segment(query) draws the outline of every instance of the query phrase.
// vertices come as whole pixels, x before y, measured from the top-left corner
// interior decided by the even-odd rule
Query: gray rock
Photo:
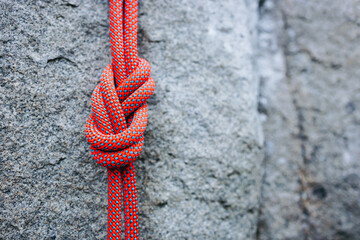
[[[139,28],[139,55],[150,61],[157,88],[149,103],[149,119],[144,149],[136,164],[139,195],[141,239],[336,239],[358,239],[360,235],[360,140],[359,23],[358,0],[331,1],[269,0],[180,1],[140,1]],[[107,223],[107,170],[93,163],[84,134],[85,122],[90,113],[90,97],[104,67],[111,61],[109,44],[108,5],[106,1],[61,0],[51,1],[0,1],[0,78],[1,122],[0,141],[0,239],[105,239]]]
[[[140,2],[139,37],[140,54],[151,62],[153,76],[157,84],[156,92],[149,102],[149,122],[144,150],[136,165],[139,192],[141,239],[253,239],[255,235],[259,201],[262,154],[262,133],[257,111],[257,99],[258,83],[253,65],[256,37],[257,5],[254,1],[171,1],[158,0]],[[92,161],[84,134],[84,123],[90,112],[90,96],[98,81],[103,68],[111,61],[108,34],[108,6],[106,1],[10,1],[0,0],[1,18],[0,54],[1,84],[0,90],[1,108],[1,157],[0,166],[1,172],[0,239],[105,239],[107,222],[107,171]]]
[[[359,187],[360,159],[360,129],[359,125],[360,85],[359,79],[360,51],[358,47],[360,30],[358,18],[359,14],[359,1],[300,1],[295,0],[283,1],[273,1],[267,0],[261,10],[261,17],[259,25],[259,55],[258,62],[261,80],[261,96],[267,104],[262,104],[265,136],[265,162],[264,167],[265,175],[262,186],[262,201],[258,229],[258,239],[360,239],[360,191]]]

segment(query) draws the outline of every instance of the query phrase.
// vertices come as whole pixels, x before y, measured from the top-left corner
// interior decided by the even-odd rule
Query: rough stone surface
[[[360,2],[356,0],[333,1],[273,0],[176,1],[164,0],[140,1],[139,28],[139,53],[152,64],[152,74],[158,87],[149,102],[149,124],[146,132],[144,149],[136,164],[139,195],[141,238],[146,239],[245,239],[269,240],[276,239],[333,240],[360,239],[360,68],[360,27]],[[111,61],[109,44],[108,1],[61,0],[23,1],[0,0],[0,121],[0,239],[105,239],[107,223],[107,171],[92,161],[84,134],[84,123],[90,112],[90,97],[104,67]]]
[[[360,2],[355,0],[335,1],[304,1],[298,0],[276,1],[261,1],[261,10],[259,26],[259,53],[258,62],[261,82],[259,109],[264,119],[265,146],[264,177],[262,187],[262,200],[257,235],[257,239],[360,239],[360,135],[360,69],[359,29]]]
[[[136,165],[138,181],[140,213],[140,233],[143,239],[255,239],[261,178],[262,146],[262,134],[257,111],[258,82],[253,64],[256,39],[257,3],[253,1],[192,1],[188,0],[176,1],[155,0],[141,1],[139,24],[140,28],[139,37],[140,54],[152,64],[154,78],[157,84],[156,92],[150,101],[150,116],[145,147]],[[106,239],[107,194],[106,171],[92,161],[83,131],[86,118],[90,113],[90,97],[103,68],[111,61],[108,34],[108,6],[106,1],[59,0],[55,1],[10,1],[0,0],[1,21],[0,52],[1,83],[0,88],[1,111],[0,212],[0,239]]]

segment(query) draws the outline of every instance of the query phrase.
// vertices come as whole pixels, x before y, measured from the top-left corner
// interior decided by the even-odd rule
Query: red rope
[[[112,58],[112,64],[106,67],[101,76],[100,82],[93,92],[91,100],[92,112],[86,123],[85,133],[88,141],[91,145],[91,153],[95,161],[100,165],[108,168],[108,239],[121,239],[122,216],[121,211],[123,202],[125,240],[138,239],[138,212],[136,182],[134,162],[141,152],[144,141],[143,134],[146,128],[148,111],[146,101],[154,92],[155,84],[150,75],[150,66],[148,62],[138,57],[137,46],[137,30],[138,4],[137,0],[110,0],[110,38]]]

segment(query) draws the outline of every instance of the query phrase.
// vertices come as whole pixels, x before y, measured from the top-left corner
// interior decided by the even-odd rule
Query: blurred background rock
[[[258,32],[258,68],[260,77],[259,112],[263,121],[265,140],[264,176],[261,189],[261,203],[257,239],[360,239],[360,113],[359,109],[360,99],[360,49],[358,45],[360,38],[360,1],[353,0],[337,1],[306,1],[296,0],[272,1],[260,1]]]
[[[136,163],[139,195],[141,238],[147,239],[360,239],[360,223],[360,62],[360,1],[247,0],[195,1],[143,0],[139,7],[139,54],[150,62],[157,89],[149,104],[149,119],[144,150]],[[84,134],[84,124],[90,112],[90,97],[103,69],[111,60],[110,51],[107,1],[63,0],[20,1],[0,1],[0,100],[1,104],[0,161],[0,239],[105,239],[107,223],[107,171],[92,161]]]

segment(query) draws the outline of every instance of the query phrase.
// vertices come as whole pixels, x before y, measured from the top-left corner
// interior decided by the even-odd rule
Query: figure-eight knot
[[[113,69],[111,64],[106,67],[101,76],[101,81],[96,87],[91,97],[92,113],[86,123],[85,131],[86,137],[91,146],[91,153],[95,161],[103,167],[111,168],[124,166],[135,160],[141,152],[144,141],[144,133],[147,123],[148,112],[146,100],[153,94],[155,87],[155,82],[150,76],[151,69],[149,63],[142,58],[138,58],[138,63],[136,69],[119,86],[115,86]]]

